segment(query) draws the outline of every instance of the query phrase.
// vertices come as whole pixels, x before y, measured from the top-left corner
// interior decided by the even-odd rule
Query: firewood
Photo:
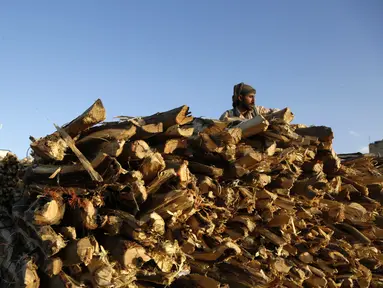
[[[69,123],[63,126],[62,128],[71,138],[77,135],[81,132],[106,119],[106,113],[102,103],[99,98],[92,106],[88,108],[85,112]],[[58,161],[63,160],[67,147],[66,143],[60,136],[59,132],[55,132],[47,136],[31,143],[31,147],[36,154],[44,159],[49,160],[54,160]]]
[[[123,151],[125,142],[127,142],[124,140],[111,140],[113,141],[102,142],[98,148],[98,150],[112,157],[119,157]]]
[[[193,121],[193,117],[188,115],[190,114],[189,110],[189,107],[185,105],[182,106],[165,112],[164,112],[151,115],[152,116],[143,117],[143,119],[146,124],[150,124],[163,123],[163,128],[165,131],[170,127],[178,124],[179,125],[184,125],[189,123]]]
[[[189,191],[185,189],[186,190],[177,190],[171,191],[165,194],[155,194],[150,202],[147,208],[142,211],[142,216],[155,212],[161,216],[165,220],[172,216],[171,212],[172,213],[179,211],[183,211],[188,209],[192,207],[194,203],[194,197]]]
[[[194,131],[194,129],[193,127],[189,127],[181,126],[177,124],[170,127],[163,133],[163,137],[164,136],[168,138],[187,138],[192,136]]]
[[[54,257],[46,260],[44,264],[44,273],[48,275],[50,277],[54,277],[52,276],[57,275],[62,271],[63,263],[60,257]]]
[[[64,266],[69,266],[83,263],[86,265],[88,265],[92,259],[94,253],[98,251],[98,244],[94,237],[86,237],[78,240],[74,240],[70,241],[66,247],[58,254],[62,260]]]
[[[134,136],[138,128],[133,124],[129,122],[111,122],[88,129],[85,133],[84,132],[81,136],[76,142],[76,146],[78,146],[80,150],[91,149],[87,148],[98,143],[106,141],[119,140],[123,140],[127,141],[133,136]]]
[[[44,183],[51,184],[60,183],[60,185],[71,186],[78,186],[81,182],[84,184],[89,184],[92,180],[82,164],[75,164],[73,165],[66,165],[62,166],[50,165],[40,165],[36,167],[29,167],[25,175],[24,180],[27,183],[33,182],[36,183]],[[104,181],[109,181],[108,177],[114,177],[116,175],[110,171],[111,166],[116,165],[116,160],[108,155],[102,153],[97,155],[91,162],[91,166],[97,171],[99,175],[105,175],[108,171],[107,177],[102,177]]]
[[[249,120],[241,122],[240,124],[236,125],[236,127],[241,129],[242,131],[242,136],[243,138],[247,138],[249,137],[265,131],[268,127],[269,126],[269,122],[262,116],[261,115],[257,115],[257,116]]]
[[[202,132],[205,133],[209,135],[213,135],[218,134],[222,132],[229,126],[229,122],[225,121],[220,121],[213,119],[208,119],[196,117],[193,120],[193,122],[185,126],[190,126],[194,128],[194,134],[197,135]]]
[[[153,194],[160,189],[161,185],[168,181],[170,179],[177,175],[174,169],[170,168],[172,169],[167,169],[159,173],[157,177],[148,185],[147,190],[147,194],[149,195]]]
[[[214,178],[218,178],[222,176],[223,176],[223,169],[211,166],[210,166],[195,162],[189,162],[189,165],[190,171],[194,173],[206,175]]]
[[[100,174],[99,175],[97,171],[95,171],[92,165],[75,145],[74,141],[66,131],[56,125],[55,126],[58,131],[60,135],[64,140],[67,145],[73,152],[77,157],[84,168],[89,174],[94,181],[102,182],[104,180],[103,179]]]
[[[59,233],[63,235],[63,237],[67,240],[75,240],[77,237],[77,235],[75,227],[72,227],[69,226],[65,227],[61,227],[58,229]]]
[[[149,156],[152,152],[148,144],[143,140],[137,140],[135,141],[126,143],[123,148],[123,151],[118,158],[118,159],[120,163],[124,163],[128,161],[141,160]]]
[[[153,137],[157,135],[158,135],[164,131],[163,124],[163,123],[159,122],[161,123],[149,124],[137,127],[137,129],[136,134],[131,137],[131,140],[145,140]]]
[[[26,219],[32,223],[38,225],[54,225],[60,223],[60,222],[64,215],[65,209],[65,205],[62,200],[63,199],[59,199],[45,198],[41,197],[36,200],[25,213]]]
[[[166,160],[165,162],[166,164],[166,168],[169,169],[173,169],[178,178],[179,184],[180,187],[184,188],[188,187],[187,186],[190,182],[192,177],[190,171],[188,167],[189,163],[187,160],[179,161]]]
[[[104,237],[100,242],[111,254],[112,258],[120,263],[124,269],[130,269],[136,267],[138,267],[151,259],[147,254],[145,248],[141,246],[134,242],[128,241],[121,237]]]
[[[176,139],[170,139],[161,145],[157,146],[157,150],[165,154],[172,154],[175,150],[180,149],[185,149],[188,147],[188,143],[186,139],[183,139],[180,138]]]
[[[1,286],[16,279],[22,284],[26,277],[18,272],[30,258],[35,266],[30,274],[39,276],[42,287],[184,287],[328,287],[376,287],[382,284],[381,276],[383,240],[383,219],[380,215],[383,202],[383,158],[370,155],[339,156],[332,147],[333,133],[330,127],[290,124],[294,117],[289,108],[247,121],[220,121],[189,116],[188,108],[183,107],[146,117],[120,117],[122,121],[93,124],[73,135],[61,127],[65,157],[60,160],[41,157],[36,152],[34,162],[21,163],[15,156],[0,160],[0,216],[0,260]],[[89,173],[93,168],[102,178],[102,182],[94,181]]]
[[[71,223],[76,229],[84,229],[93,230],[98,227],[97,220],[97,209],[94,205],[92,201],[86,198],[84,199],[79,198],[79,199],[73,201],[78,201],[73,203],[74,207],[68,208],[64,219],[67,223]]]
[[[299,128],[294,131],[297,133],[303,136],[312,136],[317,137],[320,141],[325,142],[327,142],[332,141],[332,140],[334,136],[331,128],[324,126],[314,126],[310,127],[304,128]]]
[[[273,119],[276,119],[281,120],[286,123],[289,123],[293,121],[294,117],[294,115],[290,109],[290,108],[287,107],[283,109],[276,112],[271,113],[266,115],[265,118],[270,121]]]

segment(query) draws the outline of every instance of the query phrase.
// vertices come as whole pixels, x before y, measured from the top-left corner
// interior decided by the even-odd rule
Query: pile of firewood
[[[0,205],[10,208],[13,203],[19,200],[21,191],[20,190],[21,183],[19,176],[19,172],[23,170],[23,169],[27,163],[27,160],[19,161],[18,157],[12,153],[8,153],[4,158],[0,159]]]
[[[121,117],[115,122],[105,122],[106,115],[102,102],[98,100],[81,115],[48,136],[38,139],[31,138],[34,162],[23,174],[24,196],[12,208],[12,213],[0,208],[1,224],[5,228],[0,230],[0,272],[4,287],[127,287],[378,287],[383,286],[383,217],[380,210],[383,197],[383,177],[373,157],[358,157],[341,161],[332,148],[333,131],[323,126],[291,125],[294,116],[288,108],[264,117],[258,116],[251,120],[226,122],[191,117],[187,106],[145,117]]]

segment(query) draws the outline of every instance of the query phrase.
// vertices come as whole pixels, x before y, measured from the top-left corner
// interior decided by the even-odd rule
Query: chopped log
[[[67,145],[73,152],[77,157],[82,165],[83,165],[84,169],[88,172],[94,182],[95,181],[101,182],[104,180],[103,179],[100,174],[96,171],[94,169],[92,165],[75,145],[74,141],[64,129],[62,129],[56,125],[55,126],[56,128],[62,138],[63,138]]]
[[[118,157],[118,161],[121,163],[125,163],[129,161],[140,160],[141,160],[149,156],[152,152],[148,144],[143,140],[138,140],[131,142],[127,142],[124,146],[122,154]]]
[[[170,127],[163,133],[164,136],[168,138],[187,138],[192,136],[194,131],[194,128],[192,127],[184,127],[177,124]]]
[[[46,273],[49,277],[53,277],[55,275],[57,275],[62,271],[63,263],[61,259],[62,258],[56,257],[55,257],[47,259],[44,263],[44,268],[43,268],[45,275]]]
[[[153,234],[153,233],[159,235],[164,235],[165,233],[165,223],[163,219],[160,215],[155,212],[154,212],[147,215],[140,219],[144,224],[142,225],[142,229],[149,231]]]
[[[223,176],[223,169],[211,166],[206,165],[196,162],[189,162],[189,168],[192,173],[201,174],[209,176],[213,178],[219,178],[219,177]]]
[[[213,135],[218,134],[222,132],[228,127],[229,123],[230,122],[224,121],[220,121],[212,119],[208,119],[195,117],[192,122],[191,125],[194,129],[194,134],[197,135],[202,132],[207,134],[209,135]]]
[[[220,246],[213,251],[211,252],[201,252],[197,251],[193,253],[192,257],[197,260],[208,261],[217,261],[219,258],[219,261],[223,261],[222,257],[228,257],[228,254],[232,253],[235,255],[241,254],[241,250],[239,246],[232,242],[225,242]]]
[[[185,211],[193,206],[195,201],[194,196],[191,191],[186,190],[176,190],[163,194],[155,194],[149,203],[147,203],[147,207],[143,208],[142,212],[141,217],[144,217],[149,214],[155,212],[161,216],[165,220],[172,216],[172,213],[176,213],[178,211]]]
[[[36,288],[40,287],[40,279],[37,272],[37,267],[35,263],[30,259],[31,260],[25,260],[19,259],[22,260],[19,268],[18,269],[18,277],[21,281],[20,285],[21,287],[30,288]]]
[[[36,225],[44,226],[45,225],[52,225],[59,224],[62,219],[64,215],[65,209],[65,205],[61,199],[53,199],[49,197],[45,198],[41,197],[35,201],[25,213],[25,218],[29,221]]]
[[[94,205],[92,201],[86,198],[81,200],[81,198],[76,200],[72,200],[74,207],[71,209],[67,209],[67,212],[65,216],[67,222],[72,224],[76,229],[84,229],[93,230],[98,227],[97,220],[97,209]]]
[[[141,126],[138,126],[137,129],[136,134],[131,137],[131,140],[145,140],[153,137],[157,135],[158,135],[164,131],[163,124],[161,123],[157,123],[155,124],[149,124]]]
[[[241,129],[242,131],[242,138],[247,138],[251,136],[253,136],[262,132],[266,131],[269,125],[269,123],[262,115],[258,115],[250,120],[244,121],[235,126],[236,127]]]
[[[104,141],[123,140],[127,141],[136,133],[137,127],[133,124],[129,122],[125,121],[126,122],[111,122],[98,126],[92,128],[83,133],[80,138],[76,141],[76,145],[81,149],[88,149],[97,143],[104,142]]]
[[[22,218],[18,222],[18,227],[17,232],[23,237],[24,241],[27,245],[31,245],[33,247],[38,247],[41,251],[44,258],[50,257],[56,254],[66,246],[65,242],[61,235],[57,234],[52,228],[51,226],[35,226],[27,222],[23,222]]]
[[[322,126],[314,126],[310,127],[302,128],[298,128],[294,131],[298,134],[302,136],[309,136],[316,137],[322,142],[331,142],[334,137],[332,129],[330,127]]]
[[[263,159],[262,154],[257,152],[252,152],[248,154],[235,161],[235,166],[239,166],[245,169],[251,170],[251,169]]]
[[[191,174],[188,167],[189,162],[187,160],[179,161],[166,160],[165,162],[166,164],[166,168],[169,169],[173,169],[175,172],[177,176],[179,181],[180,187],[185,188],[190,183],[191,179]]]
[[[287,107],[283,109],[269,114],[265,115],[265,118],[269,121],[273,121],[271,120],[275,119],[281,120],[286,123],[290,123],[293,121],[294,117],[294,115],[290,109],[290,108]]]
[[[172,169],[167,169],[161,172],[159,172],[158,176],[148,185],[147,190],[147,194],[149,195],[153,194],[160,189],[161,185],[162,185],[172,178],[177,175],[174,169],[170,168]]]
[[[266,141],[265,149],[265,153],[269,156],[273,156],[275,154],[277,147],[277,145],[275,141]]]
[[[125,142],[127,142],[124,140],[111,140],[113,141],[102,142],[98,148],[97,150],[101,152],[110,156],[110,157],[114,157],[116,158],[120,156],[123,151]]]
[[[67,240],[75,240],[77,237],[77,235],[75,227],[72,227],[68,226],[66,227],[62,227],[58,228],[59,233],[63,235],[63,237]]]
[[[40,165],[36,167],[31,166],[27,170],[24,177],[25,183],[35,183],[56,185],[63,186],[90,186],[94,184],[88,173],[81,164],[75,164],[73,165],[66,165],[62,166],[50,165]],[[99,153],[91,163],[92,167],[100,174],[103,179],[104,183],[113,182],[116,177],[117,179],[120,173],[124,172],[116,159],[111,157],[103,153]],[[54,177],[50,176],[54,175]]]
[[[156,177],[158,173],[165,169],[166,165],[164,160],[160,153],[153,153],[145,158],[140,168],[141,173],[142,172],[144,183],[149,183]]]
[[[151,259],[147,253],[144,247],[134,242],[126,240],[121,237],[103,237],[100,242],[111,254],[112,258],[120,263],[124,269],[129,269],[133,268],[138,267]]]
[[[166,154],[172,154],[175,150],[180,149],[185,149],[188,147],[188,143],[186,139],[183,139],[179,138],[177,139],[171,139],[167,140],[163,145],[156,146],[158,147],[158,151],[163,153]]]
[[[85,112],[69,123],[63,126],[62,128],[66,133],[72,137],[74,137],[81,132],[106,119],[106,113],[102,103],[99,98],[92,106],[88,108]],[[36,154],[40,157],[46,160],[53,160],[60,161],[64,159],[65,153],[67,148],[66,144],[60,136],[58,132],[56,132],[45,137],[31,143],[31,147]]]
[[[226,145],[236,145],[241,141],[243,133],[241,128],[237,127],[235,128],[230,128],[221,132],[217,134],[213,134],[212,137],[217,143],[221,142]]]
[[[94,237],[85,237],[78,240],[74,240],[70,241],[66,247],[58,254],[62,260],[64,266],[70,266],[80,264],[85,264],[86,267],[89,264],[93,257],[94,253],[98,251],[98,244]]]
[[[144,117],[143,118],[144,122],[147,124],[152,124],[163,123],[163,129],[166,130],[170,127],[178,124],[179,125],[184,125],[189,123],[193,121],[193,117],[188,115],[190,114],[189,110],[189,107],[185,105],[165,112],[163,112],[154,114],[150,116]]]
[[[216,142],[211,138],[209,134],[201,132],[197,138],[193,139],[189,139],[189,143],[195,147],[202,147],[205,151],[209,153],[211,152],[220,153],[223,151],[224,147],[222,146],[218,146]]]
[[[199,189],[201,194],[208,194],[210,191],[214,193],[215,192],[218,190],[217,185],[213,179],[207,176],[203,176],[200,180],[199,185]]]

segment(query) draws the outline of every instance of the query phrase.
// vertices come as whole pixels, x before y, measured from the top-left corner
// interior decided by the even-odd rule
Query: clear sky
[[[289,106],[296,115],[295,123],[331,126],[335,133],[334,147],[338,153],[358,151],[368,145],[369,138],[373,141],[383,138],[383,0],[327,0],[303,1],[293,0],[254,1],[198,0],[105,1],[95,0],[35,1],[0,0],[0,126],[0,148],[13,150],[20,157],[25,157],[29,144],[29,135],[41,137],[54,131],[53,123],[62,125],[78,115],[100,97],[107,109],[108,121],[119,115],[142,116],[170,109],[185,104],[190,106],[193,115],[217,118],[230,107],[233,84],[243,81],[257,88],[257,103],[264,106],[282,108]]]

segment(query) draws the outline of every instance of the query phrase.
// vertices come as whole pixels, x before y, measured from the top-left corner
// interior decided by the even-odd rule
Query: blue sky
[[[118,115],[143,116],[170,109],[185,104],[190,105],[193,115],[217,118],[225,110],[230,108],[233,85],[242,81],[252,85],[257,89],[257,104],[277,108],[290,107],[296,115],[295,123],[331,126],[335,133],[334,147],[338,153],[358,151],[368,145],[369,138],[373,141],[383,138],[383,8],[383,1],[328,0],[304,1],[293,0],[253,1],[200,0],[102,1],[98,0],[32,1],[2,0],[0,4],[0,122],[0,148],[13,150],[20,157],[25,157],[29,144],[28,136],[41,137],[54,131],[53,123],[61,125],[73,119],[100,97],[105,104],[109,121]]]

